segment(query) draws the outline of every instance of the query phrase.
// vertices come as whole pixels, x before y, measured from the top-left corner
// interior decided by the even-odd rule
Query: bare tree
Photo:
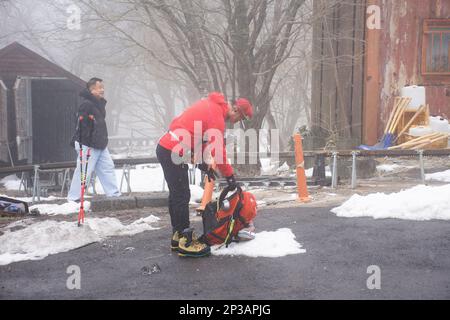
[[[79,0],[103,23],[108,25],[124,39],[145,51],[154,60],[176,73],[181,74],[192,83],[201,96],[213,90],[222,91],[232,98],[243,95],[253,101],[256,107],[255,117],[251,123],[251,127],[259,129],[270,107],[271,88],[276,70],[290,55],[293,43],[298,34],[297,13],[306,0],[275,1],[263,0],[217,0],[213,1],[191,0],[136,0],[120,1],[120,5],[112,5],[108,3],[108,8],[113,8],[118,11],[105,10],[105,5],[91,0]],[[154,47],[145,35],[130,31],[130,30],[147,30],[149,35],[157,35],[163,46]]]

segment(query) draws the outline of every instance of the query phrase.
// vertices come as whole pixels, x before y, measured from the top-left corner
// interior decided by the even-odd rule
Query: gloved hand
[[[207,175],[208,179],[209,182],[214,181],[217,179],[217,174],[210,166],[205,163],[201,163],[203,164],[198,164],[197,167],[198,168]]]
[[[203,172],[207,172],[209,168],[209,166],[205,163],[200,163],[202,164],[197,164],[197,168]]]
[[[227,183],[230,190],[231,191],[235,190],[237,187],[237,183],[235,178],[234,175],[230,175],[232,176],[226,177],[226,179]]]

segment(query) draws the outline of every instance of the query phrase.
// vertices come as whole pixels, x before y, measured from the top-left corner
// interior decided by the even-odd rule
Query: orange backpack
[[[217,245],[224,244],[227,246],[231,243],[241,229],[248,227],[250,222],[256,217],[257,211],[257,205],[255,196],[252,193],[243,191],[239,186],[232,195],[227,198],[226,197],[230,191],[227,187],[222,192],[218,201],[210,202],[206,207],[202,215],[203,225],[203,232],[202,241],[210,245]]]

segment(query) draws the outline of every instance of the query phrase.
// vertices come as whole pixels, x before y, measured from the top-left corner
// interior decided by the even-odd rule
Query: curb
[[[115,210],[113,211],[119,210],[138,209],[150,207],[151,208],[168,206],[168,193],[154,193],[144,196],[143,195],[137,196],[130,196],[114,198],[100,198],[91,200],[91,206],[90,210],[93,212],[101,212]]]

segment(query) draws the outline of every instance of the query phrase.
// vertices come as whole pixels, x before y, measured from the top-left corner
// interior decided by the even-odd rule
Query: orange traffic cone
[[[199,207],[196,210],[199,215],[201,215],[205,209],[207,204],[212,200],[213,193],[215,186],[215,180],[213,180],[209,181],[208,176],[205,176],[205,184],[204,191],[201,203]],[[215,170],[216,170],[216,165],[214,161],[212,161],[211,167]]]
[[[304,165],[304,158],[302,144],[302,138],[300,134],[294,134],[295,150],[295,156],[296,164],[297,178],[298,200],[302,202],[307,202],[311,201],[308,191],[307,186],[306,175]]]

